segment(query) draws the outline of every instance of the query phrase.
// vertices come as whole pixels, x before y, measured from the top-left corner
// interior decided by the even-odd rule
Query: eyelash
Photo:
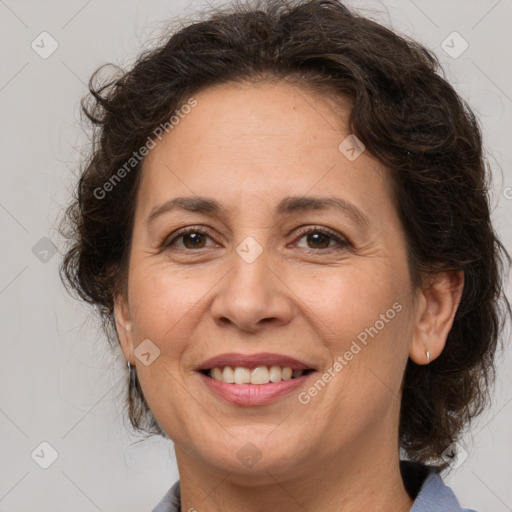
[[[297,240],[308,234],[317,233],[328,236],[329,237],[336,242],[338,247],[330,247],[323,249],[305,249],[307,250],[316,252],[334,250],[341,250],[351,246],[349,241],[341,237],[335,232],[327,228],[315,226],[300,229],[297,235]],[[212,233],[207,229],[201,226],[189,226],[191,227],[184,228],[178,231],[168,242],[164,242],[164,249],[168,249],[179,239],[186,235],[193,233],[199,233],[207,236],[213,239]],[[195,249],[179,248],[188,251],[192,251]]]

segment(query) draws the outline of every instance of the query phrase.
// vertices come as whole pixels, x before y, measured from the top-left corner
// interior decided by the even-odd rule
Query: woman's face
[[[317,465],[339,467],[340,455],[370,460],[378,453],[396,456],[401,381],[415,335],[417,315],[407,264],[405,239],[393,199],[388,171],[366,152],[353,145],[346,127],[349,105],[282,82],[255,86],[234,84],[210,88],[195,96],[197,103],[146,156],[137,201],[130,260],[127,296],[116,303],[116,316],[124,354],[136,367],[144,394],[157,421],[175,443],[177,460],[243,475],[257,476],[311,473]],[[252,384],[217,384],[198,371],[208,359],[227,354],[247,355],[246,369],[235,372],[242,380],[254,366],[276,363],[261,353],[292,357],[314,371],[291,383]],[[176,198],[186,198],[173,208],[160,208]],[[188,234],[176,235],[178,230],[192,227]],[[261,367],[254,376],[268,377]]]

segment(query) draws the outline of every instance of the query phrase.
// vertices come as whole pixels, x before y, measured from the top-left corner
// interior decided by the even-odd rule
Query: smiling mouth
[[[313,369],[300,369],[292,370],[292,368],[284,366],[273,365],[271,366],[261,366],[251,369],[239,366],[235,367],[225,366],[199,370],[199,372],[207,377],[226,384],[240,385],[247,384],[262,385],[297,379],[313,372]]]

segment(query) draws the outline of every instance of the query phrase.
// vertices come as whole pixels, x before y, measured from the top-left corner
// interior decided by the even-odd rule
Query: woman
[[[502,258],[511,259],[491,226],[480,132],[471,110],[439,74],[436,58],[426,49],[351,11],[335,0],[293,1],[229,7],[205,20],[182,28],[157,48],[143,54],[132,69],[104,84],[89,83],[93,101],[83,107],[95,127],[95,143],[64,222],[71,244],[60,269],[65,282],[103,314],[106,331],[114,347],[120,345],[129,367],[128,412],[133,428],[169,437],[174,443],[180,477],[153,512],[242,510],[375,511],[457,511],[461,505],[439,475],[448,465],[461,431],[485,406],[494,369],[493,358],[509,305],[502,291]]]

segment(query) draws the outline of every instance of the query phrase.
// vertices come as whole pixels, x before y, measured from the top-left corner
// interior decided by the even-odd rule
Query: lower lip
[[[257,385],[253,384],[230,384],[218,381],[203,374],[199,373],[205,383],[212,392],[229,402],[237,405],[246,406],[254,406],[267,404],[290,393],[300,387],[315,372],[311,372],[298,378],[273,383]]]

